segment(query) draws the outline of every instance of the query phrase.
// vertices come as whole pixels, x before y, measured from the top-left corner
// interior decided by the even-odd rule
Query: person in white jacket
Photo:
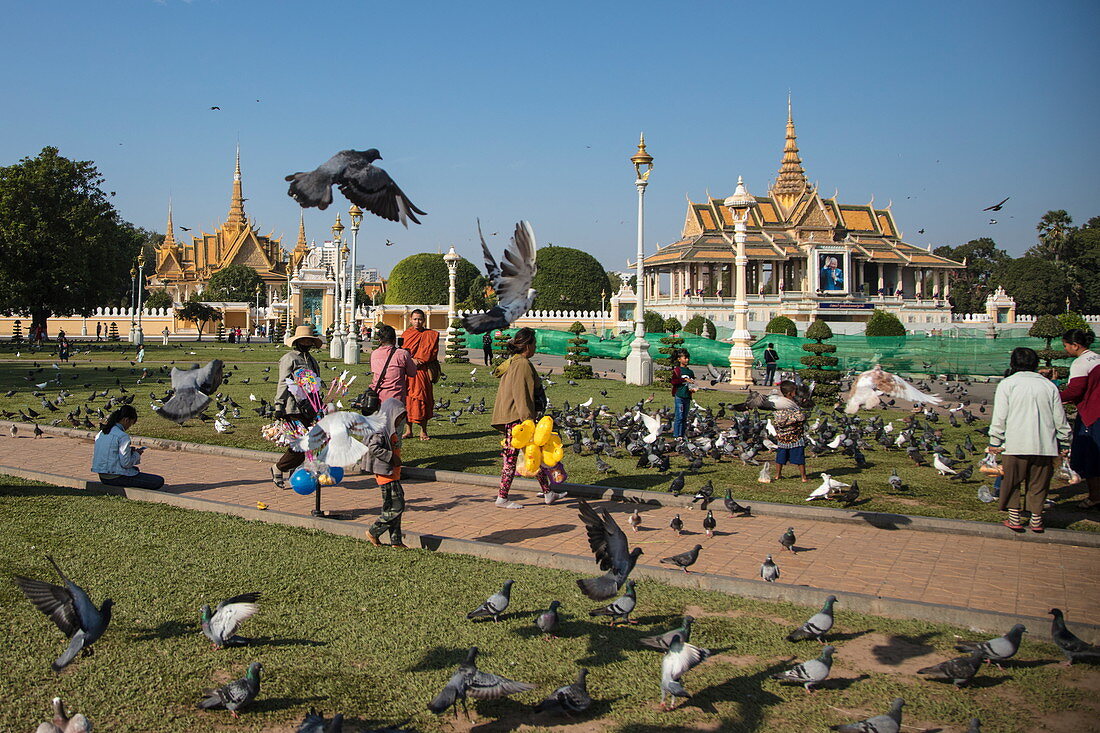
[[[137,410],[131,405],[124,405],[110,415],[95,438],[94,450],[91,470],[99,475],[101,482],[107,485],[159,490],[165,482],[162,476],[140,472],[137,467],[145,448],[134,448],[127,432],[138,420]]]
[[[1023,532],[1022,511],[1030,513],[1029,529],[1037,534],[1043,532],[1042,514],[1057,455],[1066,455],[1070,437],[1070,430],[1057,388],[1051,381],[1037,372],[1039,357],[1033,349],[1020,347],[1013,350],[1010,357],[1010,375],[997,385],[989,434],[988,453],[1001,454],[1004,473],[998,507],[1009,514],[1003,524],[1015,532]]]

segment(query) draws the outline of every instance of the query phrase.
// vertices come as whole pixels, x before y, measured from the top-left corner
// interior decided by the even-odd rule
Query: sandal
[[[270,469],[272,480],[275,487],[279,489],[287,489],[284,476],[275,466],[271,466]]]
[[[1026,529],[1024,525],[1022,524],[1012,522],[1009,518],[1002,521],[1002,525],[1017,533],[1023,533]]]

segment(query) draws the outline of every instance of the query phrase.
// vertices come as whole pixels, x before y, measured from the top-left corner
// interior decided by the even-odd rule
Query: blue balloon
[[[292,474],[290,478],[291,486],[295,492],[301,495],[309,495],[316,491],[319,485],[316,477],[311,474],[304,468],[298,468]]]
[[[333,480],[335,485],[339,484],[342,480],[344,476],[344,470],[342,467],[334,466],[329,466],[329,473]]]

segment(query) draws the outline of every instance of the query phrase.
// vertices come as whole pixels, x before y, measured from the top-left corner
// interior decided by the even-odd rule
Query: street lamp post
[[[636,274],[635,338],[632,342],[626,365],[626,380],[628,384],[644,386],[652,383],[652,359],[649,354],[649,343],[645,340],[644,309],[644,299],[645,291],[643,271],[644,250],[643,246],[644,224],[644,195],[653,166],[653,157],[647,153],[644,134],[642,134],[635,155],[630,159],[635,168],[636,176],[635,184],[638,195]]]
[[[452,330],[451,324],[455,317],[456,305],[456,279],[457,267],[462,258],[457,253],[453,245],[451,245],[448,252],[442,257],[448,269],[449,285],[449,294],[447,320],[446,327],[444,331],[444,348],[448,348]]]
[[[254,323],[252,325],[252,331],[256,332],[259,323],[261,319],[260,304],[260,298],[263,288],[263,283],[261,282],[256,285],[255,291],[256,301],[256,315]]]
[[[606,300],[607,294],[606,289],[602,289],[601,292],[601,331],[600,338],[602,338],[606,329]]]
[[[131,279],[131,300],[130,304],[131,318],[130,327],[128,335],[128,340],[133,344],[135,337],[135,312],[137,272],[136,266],[132,266],[130,271]]]
[[[357,234],[364,214],[354,203],[349,210],[352,235],[351,264],[350,305],[349,324],[346,342],[344,348],[344,364],[360,364],[360,355],[359,330],[356,319],[356,289],[357,285],[355,276],[357,257]]]
[[[143,270],[144,272],[145,259],[143,251],[138,258],[137,298],[136,311],[136,329],[134,341],[135,345],[142,345],[144,340],[141,319],[141,312],[143,304],[144,278]]]
[[[286,271],[287,273],[287,280],[285,301],[286,309],[285,319],[286,333],[292,333],[291,295],[291,282],[292,270],[291,263],[288,259]]]
[[[336,221],[332,227],[333,241],[336,257],[336,265],[334,271],[335,284],[334,291],[334,314],[332,335],[330,345],[330,359],[342,359],[344,345],[341,331],[342,320],[341,316],[342,306],[341,274],[342,262],[341,257],[342,234],[344,227],[341,222],[339,214],[337,214]]]
[[[752,337],[748,329],[747,277],[746,271],[748,259],[745,248],[747,229],[746,224],[751,211],[757,204],[755,198],[750,194],[739,175],[738,183],[733,195],[724,200],[724,206],[730,209],[734,222],[735,265],[736,271],[735,298],[733,306],[735,326],[729,358],[731,367],[729,383],[739,386],[751,385],[753,356],[751,347]]]

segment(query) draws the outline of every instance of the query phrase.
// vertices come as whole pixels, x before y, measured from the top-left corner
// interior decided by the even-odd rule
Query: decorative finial
[[[172,200],[170,196],[168,207],[168,212],[165,237],[160,248],[169,247],[177,244],[174,235],[174,227],[172,205]]]
[[[240,150],[239,139],[236,146],[236,161],[234,179],[240,182],[241,178],[240,157]]]
[[[636,175],[639,180],[647,180],[653,166],[653,157],[647,152],[645,140],[643,131],[640,135],[637,152],[631,157],[631,161],[635,167],[636,171]]]

